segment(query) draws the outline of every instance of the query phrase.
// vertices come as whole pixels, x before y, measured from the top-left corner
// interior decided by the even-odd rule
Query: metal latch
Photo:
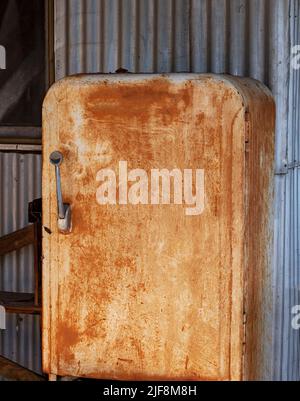
[[[61,181],[60,166],[63,160],[63,155],[58,151],[53,151],[50,156],[50,163],[55,166],[56,180],[56,191],[57,199],[58,221],[58,230],[64,233],[69,233],[71,230],[71,208],[70,204],[63,202],[62,192],[61,185]]]

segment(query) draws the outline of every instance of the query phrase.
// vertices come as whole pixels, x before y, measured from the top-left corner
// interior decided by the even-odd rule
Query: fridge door
[[[43,360],[44,370],[52,374],[110,379],[240,379],[242,372],[243,340],[243,260],[245,197],[245,146],[247,126],[245,116],[247,106],[237,83],[227,77],[194,74],[142,75],[90,75],[66,78],[53,86],[46,97],[43,113]],[[64,233],[59,227],[56,188],[55,168],[48,159],[53,151],[59,151],[63,157],[60,167],[63,202],[71,207],[71,228]]]

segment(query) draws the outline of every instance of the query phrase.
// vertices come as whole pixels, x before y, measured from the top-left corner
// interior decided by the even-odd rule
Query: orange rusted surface
[[[67,78],[55,84],[46,97],[43,112],[43,222],[44,228],[43,237],[43,368],[50,374],[110,379],[167,379],[222,380],[253,378],[258,368],[259,336],[262,329],[262,294],[269,263],[268,256],[271,233],[268,221],[272,192],[271,179],[273,164],[274,105],[269,92],[255,81],[221,76],[190,74],[173,74],[166,76],[121,74],[117,75],[90,75]],[[204,189],[205,199],[203,213],[187,216],[185,204],[115,204],[101,205],[96,201],[99,184],[97,173],[102,169],[110,169],[118,173],[119,161],[127,161],[128,170],[140,168],[150,176],[151,169],[204,169],[205,184]],[[57,149],[65,156],[61,166],[63,198],[72,205],[72,232],[67,235],[58,232],[54,169],[49,162],[49,154]],[[248,317],[246,328],[246,349],[243,345],[245,337],[244,312]],[[116,195],[120,197],[121,189],[117,184]]]

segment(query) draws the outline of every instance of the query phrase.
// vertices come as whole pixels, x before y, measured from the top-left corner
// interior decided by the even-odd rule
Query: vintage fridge
[[[268,89],[255,80],[208,74],[97,74],[72,76],[55,83],[46,96],[43,108],[43,369],[53,377],[60,376],[129,380],[238,380],[260,378],[264,343],[266,294],[268,286],[272,240],[272,219],[274,132],[275,111],[273,99]]]

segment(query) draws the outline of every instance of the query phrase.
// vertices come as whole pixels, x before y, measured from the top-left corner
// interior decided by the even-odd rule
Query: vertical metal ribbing
[[[17,154],[0,152],[0,236],[4,235],[28,225],[28,203],[34,199],[41,197],[41,155],[35,154]],[[31,316],[7,314],[7,331],[0,331],[0,354],[17,362],[22,365],[41,373],[40,330],[39,316]],[[33,291],[34,274],[33,261],[33,248],[29,246],[0,258],[0,289],[4,291],[12,291],[29,292]]]
[[[60,78],[72,72],[113,72],[120,66],[134,72],[171,72],[182,71],[226,73],[250,76],[263,82],[270,87],[276,100],[277,110],[276,151],[276,172],[280,171],[286,163],[299,162],[300,152],[299,128],[300,118],[300,70],[290,72],[291,45],[300,44],[299,0],[121,0],[87,0],[84,14],[83,0],[56,0],[56,78]],[[276,175],[274,214],[275,240],[272,284],[274,289],[274,317],[268,322],[270,335],[273,340],[273,367],[266,369],[266,375],[271,375],[275,378],[299,378],[299,338],[290,328],[290,305],[299,301],[299,293],[295,289],[299,284],[299,170],[290,170],[286,176]],[[76,41],[68,37],[75,31]],[[287,295],[286,288],[295,288]]]

